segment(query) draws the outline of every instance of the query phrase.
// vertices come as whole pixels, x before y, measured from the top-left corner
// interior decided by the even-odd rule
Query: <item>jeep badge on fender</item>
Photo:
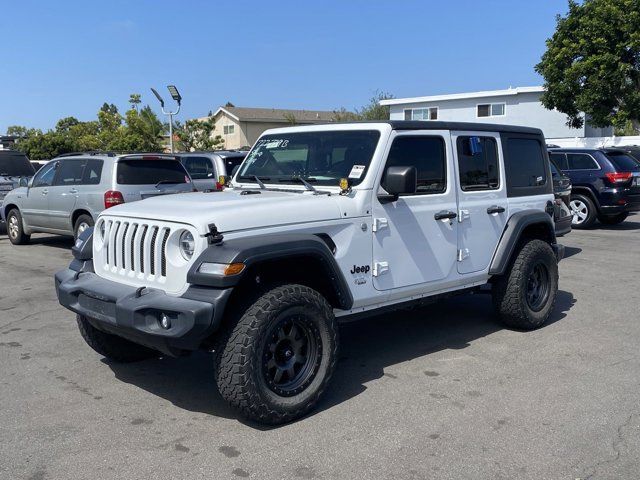
[[[554,198],[548,156],[541,130],[501,125],[428,121],[382,121],[378,122],[298,126],[267,130],[258,140],[224,190],[214,194],[194,193],[155,197],[111,207],[98,216],[95,227],[80,233],[70,268],[57,272],[55,284],[60,303],[76,314],[80,333],[91,348],[114,362],[129,362],[162,355],[180,356],[199,349],[214,352],[214,376],[220,395],[244,417],[266,424],[279,424],[300,418],[312,410],[328,385],[338,360],[339,322],[353,317],[416,305],[428,298],[469,292],[487,285],[492,291],[494,307],[505,324],[518,329],[535,329],[544,324],[553,310],[558,288],[558,262],[564,250],[556,241],[553,219],[544,209]],[[211,225],[215,225],[215,242],[211,242]]]

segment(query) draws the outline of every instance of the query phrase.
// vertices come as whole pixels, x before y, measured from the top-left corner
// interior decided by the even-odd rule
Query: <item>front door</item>
[[[458,226],[457,234],[458,238],[457,271],[464,274],[482,271],[488,268],[508,218],[508,205],[502,155],[500,145],[500,137],[498,133],[478,132],[453,132],[451,136],[456,158],[459,209],[457,218]]]
[[[26,224],[31,227],[46,227],[50,221],[49,202],[49,195],[58,162],[50,162],[39,170],[34,177],[31,186],[28,190],[21,212]]]
[[[458,225],[455,218],[457,209],[456,190],[453,182],[452,157],[449,132],[431,130],[423,132],[417,131],[395,132],[388,147],[386,164],[381,174],[379,193],[384,193],[385,175],[386,169],[391,166],[415,166],[418,172],[416,193],[402,195],[394,202],[382,203],[374,195],[373,204],[373,286],[379,290],[416,286],[416,290],[425,291],[425,284],[447,278],[455,271]]]

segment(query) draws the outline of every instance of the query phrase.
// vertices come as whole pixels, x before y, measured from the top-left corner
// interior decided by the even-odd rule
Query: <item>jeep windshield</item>
[[[358,185],[365,177],[380,136],[379,131],[359,130],[349,131],[323,131],[277,134],[262,136],[253,148],[240,168],[237,178],[241,183],[260,183],[302,185],[301,179],[314,185],[339,186],[340,179],[349,178],[351,185]]]
[[[35,171],[33,167],[24,154],[11,152],[12,153],[4,153],[0,154],[0,176],[9,176],[13,177],[30,176],[34,175]]]

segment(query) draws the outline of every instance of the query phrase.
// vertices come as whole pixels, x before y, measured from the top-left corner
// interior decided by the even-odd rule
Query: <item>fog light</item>
[[[163,313],[162,315],[161,313],[160,324],[164,329],[169,329],[171,326],[171,321],[168,315],[167,315]]]

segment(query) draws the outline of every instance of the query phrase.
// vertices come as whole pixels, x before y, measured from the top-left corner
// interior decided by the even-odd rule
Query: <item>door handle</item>
[[[453,219],[457,217],[456,213],[451,211],[447,211],[443,210],[443,211],[438,212],[434,215],[434,219],[436,220]]]
[[[77,194],[78,192],[78,190],[74,188],[73,187],[70,191],[69,189],[69,193],[73,194]]]
[[[495,205],[487,208],[487,213],[490,214],[503,213],[505,212],[505,208],[500,206]]]
[[[43,196],[48,194],[48,189],[47,191],[46,189],[41,192],[41,193]]]

